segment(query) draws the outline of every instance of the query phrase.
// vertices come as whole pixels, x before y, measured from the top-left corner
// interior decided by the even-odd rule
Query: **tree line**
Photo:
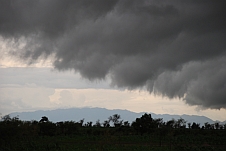
[[[165,122],[162,118],[158,118],[154,119],[150,114],[145,113],[141,117],[137,118],[131,123],[127,121],[122,120],[120,114],[115,114],[109,117],[104,121],[97,120],[96,122],[84,122],[84,118],[78,121],[61,121],[56,123],[52,122],[45,116],[41,117],[39,121],[34,120],[28,121],[23,121],[18,118],[20,117],[11,117],[8,115],[1,117],[0,124],[0,145],[6,148],[17,150],[21,148],[21,144],[28,143],[30,146],[30,148],[34,148],[31,142],[40,142],[39,138],[53,138],[58,140],[56,141],[62,142],[61,137],[65,137],[69,140],[71,138],[75,138],[79,140],[79,138],[87,137],[93,138],[93,136],[98,138],[102,138],[103,143],[109,139],[114,141],[117,138],[131,139],[137,137],[142,138],[146,138],[148,142],[148,140],[157,141],[160,147],[163,144],[171,146],[172,142],[176,142],[181,141],[182,146],[189,141],[194,144],[196,139],[202,142],[204,140],[209,143],[214,142],[214,144],[220,144],[222,148],[222,144],[226,141],[226,124],[222,125],[217,122],[213,124],[206,123],[202,126],[198,123],[187,123],[184,119],[180,118],[176,120],[174,119]],[[37,143],[39,147],[41,144]],[[84,140],[80,140],[81,142]],[[48,141],[47,146],[48,148]]]
[[[12,117],[12,118],[8,115],[2,117],[0,123],[0,134],[3,138],[12,136],[39,135],[47,135],[51,136],[56,135],[69,135],[79,133],[80,128],[112,128],[110,129],[119,128],[117,129],[125,132],[127,128],[131,133],[142,134],[154,132],[158,129],[191,129],[214,130],[226,130],[226,124],[222,125],[217,122],[213,124],[207,122],[202,126],[198,123],[192,122],[194,123],[188,123],[182,118],[176,120],[174,119],[164,122],[162,118],[153,119],[151,115],[146,113],[131,123],[121,120],[121,116],[119,114],[115,114],[111,116],[106,120],[102,122],[99,120],[96,121],[96,123],[91,122],[84,123],[84,118],[77,122],[75,121],[63,121],[54,123],[49,120],[46,116],[41,117],[40,121],[33,120],[31,121],[23,121],[16,117]]]

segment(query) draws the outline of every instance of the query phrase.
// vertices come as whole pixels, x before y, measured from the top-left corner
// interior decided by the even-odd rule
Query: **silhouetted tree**
[[[126,120],[123,124],[123,126],[128,127],[130,126],[130,123],[127,121]]]
[[[173,120],[170,120],[166,122],[166,126],[169,128],[174,128],[175,127],[175,123],[176,123],[175,119],[171,119]]]
[[[88,127],[92,127],[92,121],[88,122],[83,126]]]
[[[226,123],[223,125],[224,129],[225,131],[226,129]]]
[[[212,127],[209,129],[214,129],[215,125],[213,124],[209,125]]]
[[[80,126],[83,126],[84,120],[85,119],[82,119],[78,122],[82,125]]]
[[[18,117],[12,117],[11,119],[10,115],[6,115],[2,117],[0,124],[0,138],[4,140],[9,143],[8,141],[9,141],[16,136],[18,136],[20,132],[21,127],[20,126],[22,125],[22,121],[20,121]]]
[[[215,129],[219,129],[220,125],[219,126],[219,122],[217,122],[213,125],[215,125]]]
[[[211,125],[207,122],[205,123],[204,124],[205,129],[211,129]]]
[[[176,121],[175,122],[174,126],[175,125],[174,127],[177,128],[185,128],[186,126],[186,121],[183,119],[181,118]]]
[[[193,122],[192,126],[190,127],[193,129],[200,129],[200,124],[198,123]]]
[[[109,125],[110,121],[109,120],[105,120],[103,123],[103,126],[106,127],[110,127],[110,123]]]
[[[44,116],[43,116],[41,120],[40,119],[38,126],[39,124],[40,130],[40,134],[42,135],[46,135],[51,136],[55,135],[56,129],[56,124],[49,121],[48,117]]]
[[[136,119],[132,124],[132,126],[136,131],[141,133],[142,134],[151,132],[151,130],[155,127],[155,123],[154,123],[152,118],[151,115],[152,114],[148,114],[146,113],[140,118],[136,118]]]
[[[44,116],[43,116],[39,122],[41,123],[46,122],[50,121],[48,119],[48,117]]]
[[[95,124],[95,125],[92,126],[96,127],[101,127],[101,124],[99,119],[98,119]]]
[[[156,118],[158,119],[153,119],[153,127],[156,128],[160,128],[164,126],[164,123],[162,118]]]
[[[220,124],[219,129],[223,130],[221,129],[224,129],[224,127],[225,126],[221,125]]]
[[[4,122],[11,121],[12,120],[10,116],[11,115],[6,115],[2,117],[1,116],[1,120],[6,121]]]
[[[188,126],[189,130],[191,127],[191,123],[189,121]]]
[[[118,114],[114,114],[114,115],[109,117],[109,119],[108,117],[109,121],[112,121],[115,127],[118,127],[122,125],[123,120],[120,121],[119,119],[122,117]]]

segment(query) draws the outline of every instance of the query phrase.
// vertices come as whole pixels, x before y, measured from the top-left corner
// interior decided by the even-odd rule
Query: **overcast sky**
[[[83,0],[79,1],[69,0],[0,0],[0,102],[0,113],[4,114],[14,111],[24,111],[28,110],[87,106],[126,109],[138,112],[148,112],[178,114],[195,114],[208,116],[213,119],[226,120],[226,18],[226,1],[218,0],[183,1],[131,0],[101,0],[89,1]]]

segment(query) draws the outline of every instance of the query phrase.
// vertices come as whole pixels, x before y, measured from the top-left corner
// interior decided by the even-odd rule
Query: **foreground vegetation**
[[[67,121],[54,123],[49,121],[47,117],[42,117],[40,121],[22,121],[17,117],[4,116],[0,122],[0,150],[20,151],[38,151],[49,150],[56,151],[85,150],[83,151],[92,150],[102,150],[111,151],[115,150],[132,151],[144,150],[165,151],[165,150],[178,151],[188,150],[197,151],[203,150],[208,151],[224,151],[226,148],[226,125],[221,125],[218,123],[213,124],[205,123],[205,125],[201,127],[198,123],[187,123],[184,119],[172,120],[165,122],[161,119],[153,119],[150,114],[145,114],[138,118],[131,124],[127,121],[120,120],[120,115],[115,114],[102,123],[98,119],[95,124],[91,122],[84,123],[84,119],[78,122],[72,121]]]

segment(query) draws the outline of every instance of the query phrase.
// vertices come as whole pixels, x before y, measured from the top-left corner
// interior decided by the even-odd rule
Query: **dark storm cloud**
[[[130,0],[112,1],[68,1],[43,0],[39,1],[26,0],[20,1],[1,0],[0,5],[0,33],[3,38],[16,41],[22,37],[26,45],[22,49],[12,53],[19,56],[24,60],[28,61],[36,60],[51,55],[55,56],[54,67],[59,70],[64,70],[73,69],[84,77],[91,80],[100,79],[110,76],[112,80],[112,85],[132,89],[143,87],[147,87],[150,92],[166,96],[170,98],[179,97],[184,98],[188,104],[212,108],[225,108],[226,98],[223,92],[226,92],[225,82],[225,78],[218,78],[225,76],[226,30],[226,1],[155,1],[151,0],[135,1]],[[204,86],[206,89],[199,89]]]
[[[225,102],[226,94],[226,79],[225,81],[226,73],[226,56],[214,59],[202,62],[190,62],[183,66],[181,70],[173,71],[168,71],[161,73],[155,81],[154,85],[154,93],[169,97],[170,98],[178,97],[183,98],[188,104],[193,105],[198,105],[202,106],[206,108],[226,108],[226,100]]]

